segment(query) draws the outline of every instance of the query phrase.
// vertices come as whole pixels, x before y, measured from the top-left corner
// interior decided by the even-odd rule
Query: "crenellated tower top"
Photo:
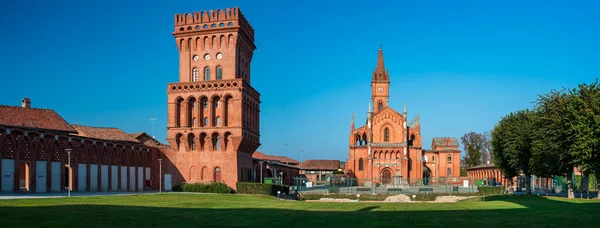
[[[237,6],[233,8],[231,8],[203,11],[190,13],[178,14],[175,15],[175,30],[173,35],[192,33],[202,31],[211,31],[216,29],[231,28],[239,28],[246,33],[253,43],[254,41],[254,30]]]

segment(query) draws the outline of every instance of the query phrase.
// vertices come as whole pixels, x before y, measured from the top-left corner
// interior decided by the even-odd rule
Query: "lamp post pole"
[[[162,160],[164,159],[158,159],[159,165],[159,193],[162,193]]]
[[[301,157],[300,170],[302,173],[303,167],[303,150],[301,150]]]
[[[71,186],[73,182],[72,179],[72,173],[70,161],[70,155],[72,151],[72,149],[65,149],[68,155],[68,162],[69,172],[68,177],[69,175],[68,192],[68,197],[70,197],[71,187],[73,186]]]

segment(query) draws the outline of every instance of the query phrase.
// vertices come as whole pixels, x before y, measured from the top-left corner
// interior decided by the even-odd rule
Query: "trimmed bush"
[[[300,196],[300,200],[318,200],[322,198],[345,199],[350,199],[352,200],[359,199],[362,201],[384,201],[387,197],[392,196],[399,195],[397,194],[378,194],[374,195],[369,193],[368,194],[347,194],[341,193],[329,194],[307,193]],[[448,194],[439,194],[404,194],[411,198],[411,201],[434,201],[437,196],[474,196],[479,193],[470,193]],[[415,199],[412,198],[412,195],[416,195]],[[361,195],[358,198],[357,195]]]
[[[278,190],[279,191],[283,194],[289,194],[289,186],[285,185],[269,184],[262,183],[242,182],[238,182],[236,185],[237,191],[238,193],[245,194],[254,194],[273,195],[277,195]]]
[[[174,185],[172,189],[172,191],[177,192],[182,192],[183,190],[182,186],[180,185]]]
[[[184,192],[192,192],[211,193],[233,193],[234,191],[233,189],[228,186],[224,183],[220,182],[215,182],[213,183],[208,184],[202,183],[197,183],[185,184],[181,187]]]
[[[504,186],[493,186],[495,187],[487,186],[478,186],[478,192],[482,195],[499,195],[504,194],[505,188]]]
[[[330,193],[340,193],[340,189],[339,189],[335,187],[331,187],[328,191]]]

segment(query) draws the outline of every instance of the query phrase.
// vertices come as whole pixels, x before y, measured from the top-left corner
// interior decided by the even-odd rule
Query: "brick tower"
[[[236,182],[251,181],[252,153],[260,146],[259,117],[260,94],[250,86],[250,65],[253,53],[256,48],[254,44],[254,31],[237,7],[223,10],[213,10],[175,15],[174,35],[179,52],[179,82],[168,84],[168,117],[167,140],[175,152],[166,155],[182,176],[182,180],[173,179],[175,183],[182,182],[200,182],[223,181],[234,189]]]
[[[375,112],[382,110],[388,106],[389,94],[389,85],[390,83],[388,73],[384,66],[383,51],[380,47],[378,54],[378,58],[376,68],[373,73],[371,85],[372,89],[372,101],[375,106]]]

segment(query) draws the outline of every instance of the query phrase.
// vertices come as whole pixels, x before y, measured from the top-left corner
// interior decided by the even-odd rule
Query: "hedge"
[[[262,183],[242,182],[238,182],[236,185],[237,191],[238,193],[245,194],[256,194],[273,195],[277,195],[278,190],[279,191],[283,194],[289,194],[289,186],[285,185],[270,184]]]
[[[478,192],[483,195],[497,195],[504,194],[505,187],[503,186],[493,186],[495,187],[487,186],[478,186]]]
[[[233,193],[234,191],[233,189],[228,186],[224,183],[220,182],[215,182],[207,184],[203,183],[195,183],[185,184],[181,186],[183,192],[193,192],[212,193]]]

